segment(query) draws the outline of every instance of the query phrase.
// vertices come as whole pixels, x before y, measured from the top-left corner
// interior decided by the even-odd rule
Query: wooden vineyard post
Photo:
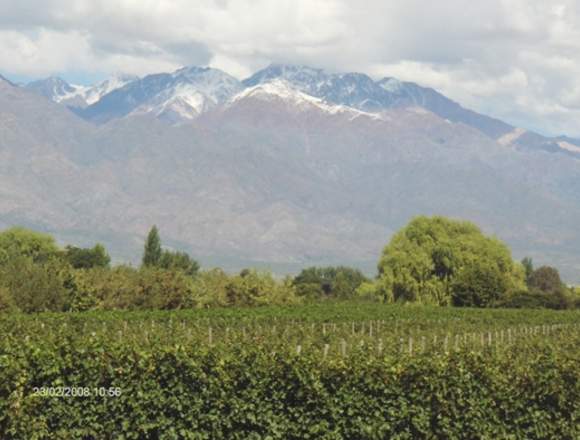
[[[379,356],[382,355],[383,349],[383,341],[381,338],[379,341],[378,348],[378,352]]]
[[[296,350],[296,354],[298,355],[302,354],[301,353],[302,348],[301,345],[297,345]]]
[[[426,349],[426,338],[427,337],[423,336],[421,338],[421,353],[425,353]]]
[[[212,346],[213,342],[213,331],[211,327],[208,327],[208,343],[210,347]]]
[[[341,341],[341,353],[342,357],[346,357],[346,342],[343,338]]]
[[[408,347],[409,355],[412,356],[413,354],[413,337],[411,336],[409,336],[409,340]]]
[[[329,349],[329,344],[325,344],[324,346],[323,353],[323,358],[326,359],[328,355]]]
[[[444,353],[447,354],[448,354],[448,347],[449,337],[447,334],[444,339]]]

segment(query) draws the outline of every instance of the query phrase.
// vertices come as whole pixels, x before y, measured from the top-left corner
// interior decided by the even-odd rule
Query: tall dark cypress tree
[[[161,243],[158,230],[155,224],[150,231],[147,237],[144,248],[144,252],[142,260],[143,267],[158,266],[160,262],[162,254]]]

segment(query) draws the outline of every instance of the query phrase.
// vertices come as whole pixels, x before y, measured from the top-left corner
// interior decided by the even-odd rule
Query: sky
[[[377,79],[388,76],[432,87],[467,107],[546,134],[566,134],[580,138],[580,0],[486,0],[482,2],[463,0],[367,0],[355,2],[351,0],[0,0],[0,74],[18,82],[55,75],[72,82],[87,84],[118,73],[142,75],[173,70],[185,65],[211,66],[222,69],[241,79],[273,62],[303,64],[338,71],[364,72]]]

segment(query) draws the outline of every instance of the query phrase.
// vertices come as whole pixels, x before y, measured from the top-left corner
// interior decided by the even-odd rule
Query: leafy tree
[[[452,287],[452,297],[453,305],[457,306],[480,307],[487,307],[493,305],[496,301],[500,299],[500,295],[507,290],[507,277],[503,274],[495,263],[491,261],[480,261],[476,260],[471,264],[463,268],[453,280]]]
[[[549,266],[542,266],[532,272],[528,284],[531,289],[535,289],[545,293],[556,294],[561,293],[565,287],[561,280],[560,275],[557,269]]]
[[[68,246],[65,248],[64,255],[65,259],[70,263],[73,268],[78,269],[87,269],[97,267],[108,267],[110,263],[110,257],[103,246],[101,244],[97,244],[92,248],[81,248],[73,246]]]
[[[199,266],[198,262],[192,259],[187,253],[176,251],[175,252],[164,250],[158,263],[158,267],[175,271],[179,271],[189,276],[193,277],[199,272]]]
[[[474,290],[468,294],[465,289],[469,286],[462,280],[480,275],[494,281],[498,273],[503,279],[501,283],[495,283],[493,287],[502,289],[496,294],[501,296],[512,290],[525,289],[523,274],[518,265],[514,264],[508,247],[497,239],[484,236],[478,227],[470,222],[453,220],[443,217],[425,217],[421,216],[414,219],[404,228],[393,236],[392,240],[385,248],[378,265],[379,277],[382,288],[391,293],[386,295],[387,299],[398,301],[415,301],[432,304],[447,305],[452,303],[453,289],[458,289],[456,297],[471,297],[480,293],[487,295],[483,290]],[[489,303],[483,297],[481,303]],[[460,273],[462,277],[456,280]]]
[[[530,257],[526,257],[522,259],[521,263],[524,269],[525,273],[526,284],[527,283],[529,283],[530,278],[532,274],[534,271],[533,262],[531,258]]]
[[[45,261],[58,254],[59,250],[53,238],[49,235],[40,233],[20,227],[14,227],[0,233],[0,264],[4,263],[10,259],[18,257],[27,257],[31,258],[32,262],[40,262]]]
[[[304,269],[294,278],[293,283],[296,288],[299,295],[312,298],[331,297],[340,298],[350,298],[355,296],[357,288],[363,283],[368,281],[360,270],[342,266],[337,267],[312,267]]]
[[[161,242],[158,230],[158,228],[154,225],[148,234],[145,244],[144,249],[144,253],[142,259],[142,264],[144,267],[159,266],[162,255]]]

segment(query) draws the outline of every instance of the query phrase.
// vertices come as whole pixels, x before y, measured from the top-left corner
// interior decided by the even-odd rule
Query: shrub
[[[226,299],[228,305],[239,305],[248,306],[274,304],[289,304],[298,302],[296,295],[296,291],[291,281],[287,278],[282,282],[277,282],[269,272],[259,272],[255,270],[247,270],[239,275],[231,278],[226,287]]]
[[[71,292],[67,287],[66,282],[70,273],[66,264],[59,260],[52,259],[42,263],[35,263],[31,257],[20,256],[9,260],[6,264],[0,266],[0,283],[9,293],[17,307],[24,312],[61,311],[65,309]]]

